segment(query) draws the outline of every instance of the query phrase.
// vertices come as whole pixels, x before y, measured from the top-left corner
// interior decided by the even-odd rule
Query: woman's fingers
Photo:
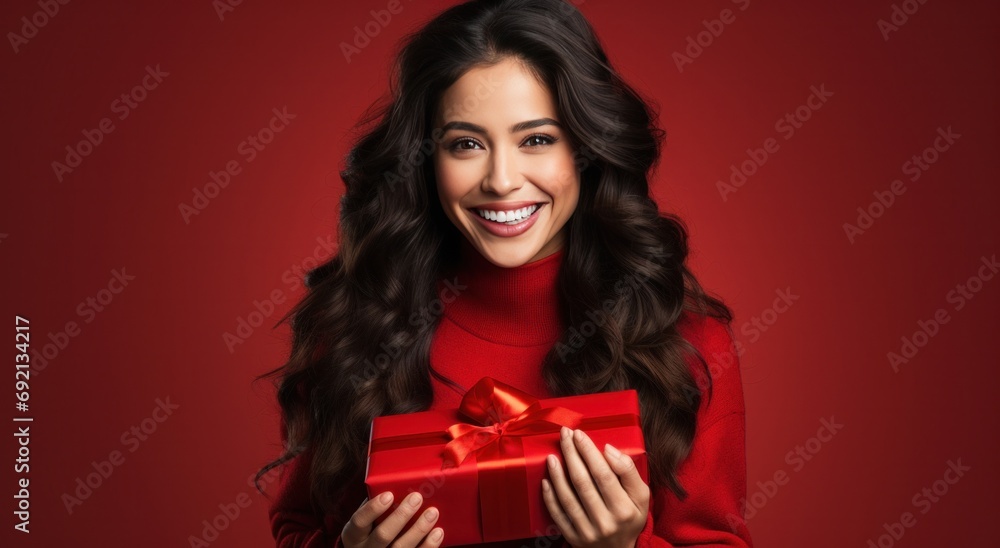
[[[380,496],[361,505],[344,527],[341,538],[345,546],[365,546],[384,547],[392,543],[397,546],[417,546],[434,525],[437,520],[436,509],[432,512],[434,516],[433,520],[421,516],[407,532],[396,542],[396,538],[420,507],[424,498],[415,492],[410,494],[400,503],[398,508],[373,529],[372,525],[377,517],[382,515],[392,503],[391,498],[385,503]],[[432,543],[427,546],[436,546],[434,539],[429,539]],[[425,515],[432,509],[428,509],[424,511]]]
[[[625,532],[635,532],[646,520],[649,501],[649,488],[640,475],[632,459],[607,443],[602,453],[585,432],[571,430],[564,427],[561,431],[560,445],[566,465],[566,472],[557,461],[548,465],[550,483],[543,480],[543,499],[553,520],[572,544],[587,544],[619,537]]]
[[[574,526],[562,507],[557,497],[551,482],[547,479],[542,479],[543,500],[547,507],[550,515],[564,537],[568,539],[578,537]]]
[[[559,466],[555,471],[550,466],[550,473],[556,495],[574,526],[581,536],[587,537],[591,533],[608,525],[611,518],[600,492],[594,482],[589,469],[578,453],[571,428],[562,427],[560,445],[566,466],[566,474]]]
[[[604,498],[601,491],[596,484],[592,469],[585,460],[579,448],[580,444],[577,439],[578,431],[563,427],[561,431],[561,439],[560,443],[566,461],[568,474],[572,485],[592,524],[599,530],[603,530],[607,527],[612,525],[612,517],[608,509],[608,503]]]
[[[620,480],[621,487],[635,506],[641,510],[648,508],[650,493],[649,486],[641,477],[631,457],[620,452],[613,445],[605,444],[605,452],[608,462]]]
[[[618,472],[609,464],[609,460],[596,446],[590,438],[581,430],[573,430],[573,439],[576,448],[589,470],[590,474],[599,490],[606,508],[628,508],[629,504],[634,504],[630,496],[623,487],[623,480],[619,478]],[[624,461],[615,458],[615,463],[622,471],[626,473]],[[636,472],[635,477],[642,484],[641,478]],[[630,468],[635,473],[635,466]]]
[[[408,547],[421,545],[422,546],[435,547],[440,545],[443,540],[443,530],[440,528],[433,528],[439,516],[439,511],[435,507],[431,507],[424,510],[411,527],[393,543],[393,547]]]
[[[346,546],[356,546],[364,544],[371,532],[372,524],[377,517],[382,515],[392,502],[392,492],[384,492],[371,501],[367,499],[354,513],[346,524],[341,533],[342,543]],[[388,500],[383,499],[384,495],[388,495]]]
[[[593,532],[588,515],[578,499],[573,487],[567,478],[562,465],[554,455],[548,455],[547,464],[551,487],[555,498],[565,517],[565,521],[569,521],[569,529],[576,532],[578,536],[583,536]],[[565,537],[567,529],[564,525],[560,525]],[[555,520],[557,514],[552,514]]]
[[[415,514],[422,504],[422,496],[417,492],[411,492],[402,500],[396,510],[382,521],[372,532],[369,536],[369,546],[383,547],[388,545],[394,541],[411,517]]]
[[[442,544],[443,540],[443,530],[440,528],[434,528],[431,532],[420,546],[422,548],[436,548]]]

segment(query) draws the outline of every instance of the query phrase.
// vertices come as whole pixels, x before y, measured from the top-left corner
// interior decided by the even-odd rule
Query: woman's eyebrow
[[[546,125],[553,125],[562,129],[562,125],[557,121],[546,117],[533,120],[526,121],[515,124],[509,128],[510,133],[515,133],[535,128]],[[445,132],[451,129],[456,129],[470,131],[489,136],[489,132],[481,126],[472,123],[461,121],[452,121],[445,124],[441,127],[441,131]]]

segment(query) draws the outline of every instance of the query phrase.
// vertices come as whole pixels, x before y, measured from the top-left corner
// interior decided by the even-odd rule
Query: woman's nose
[[[493,153],[490,159],[489,170],[483,180],[482,189],[485,192],[501,195],[506,194],[520,187],[522,183],[512,153],[502,151]]]

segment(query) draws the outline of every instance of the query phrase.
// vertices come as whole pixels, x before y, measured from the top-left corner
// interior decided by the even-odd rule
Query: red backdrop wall
[[[0,22],[9,42],[1,53],[5,137],[0,229],[4,321],[10,346],[18,314],[30,320],[33,371],[28,412],[16,410],[15,350],[7,345],[7,417],[33,417],[30,427],[30,473],[17,473],[18,436],[4,436],[4,545],[188,546],[225,507],[247,503],[210,544],[216,546],[270,546],[265,500],[248,485],[248,477],[279,451],[277,409],[267,385],[251,386],[253,376],[283,363],[288,331],[269,328],[303,293],[294,276],[334,252],[342,160],[350,143],[349,126],[384,89],[394,42],[453,1],[404,2],[384,25],[371,12],[388,9],[388,0],[350,2],[245,2],[220,12],[223,2],[155,3],[16,0],[2,4]],[[691,229],[692,267],[707,288],[735,308],[747,405],[749,525],[758,546],[988,546],[998,480],[995,436],[998,309],[996,187],[998,7],[984,1],[770,2],[747,1],[675,2],[586,0],[575,2],[595,26],[619,71],[658,106],[669,139],[653,184],[662,210],[680,213]],[[30,478],[30,535],[14,532],[18,477]],[[366,25],[376,35],[348,60],[341,50]],[[95,472],[106,472],[95,489],[76,491]],[[264,325],[238,333],[241,322],[264,317]],[[227,186],[212,194],[212,174]]]

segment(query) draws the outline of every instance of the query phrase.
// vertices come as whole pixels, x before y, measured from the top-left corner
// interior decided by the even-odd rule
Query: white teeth
[[[511,224],[517,223],[533,214],[539,207],[537,204],[515,210],[503,211],[499,211],[476,209],[480,216],[487,219],[495,222]]]

